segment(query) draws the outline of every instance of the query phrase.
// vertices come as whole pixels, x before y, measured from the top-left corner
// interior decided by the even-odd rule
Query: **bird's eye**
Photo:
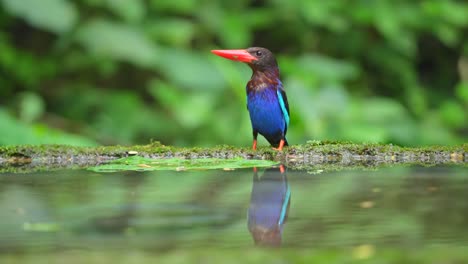
[[[263,53],[259,50],[257,51],[256,52],[256,56],[259,57],[263,55]]]

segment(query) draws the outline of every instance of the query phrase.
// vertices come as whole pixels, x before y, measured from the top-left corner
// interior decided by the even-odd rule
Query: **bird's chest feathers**
[[[255,91],[260,92],[268,88],[272,89],[278,85],[282,85],[279,79],[279,74],[278,70],[274,70],[272,71],[261,72],[255,71],[247,85],[247,89],[251,91]]]
[[[254,102],[260,105],[263,104],[267,104],[278,103],[277,94],[277,88],[281,83],[278,78],[276,78],[267,74],[254,74],[250,80],[247,85],[247,92],[248,102]]]
[[[268,87],[264,88],[257,88],[253,90],[248,91],[247,96],[248,105],[249,111],[251,110],[255,110],[260,111],[258,110],[264,109],[271,110],[271,108],[276,106],[278,103],[277,93],[275,89],[272,89],[271,87]]]

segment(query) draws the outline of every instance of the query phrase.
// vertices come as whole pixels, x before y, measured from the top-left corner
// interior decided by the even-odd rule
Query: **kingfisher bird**
[[[252,70],[252,75],[246,86],[247,98],[247,108],[249,112],[253,133],[253,143],[252,147],[255,151],[257,147],[257,138],[258,134],[263,135],[270,144],[277,150],[282,150],[284,146],[288,146],[286,135],[290,119],[289,106],[286,94],[279,76],[279,68],[276,60],[272,52],[265,48],[259,47],[251,47],[246,49],[228,50],[212,50],[211,52],[217,55],[231,60],[243,62],[248,64]]]

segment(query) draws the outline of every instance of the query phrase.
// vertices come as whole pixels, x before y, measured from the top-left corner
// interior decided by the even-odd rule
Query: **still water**
[[[249,252],[253,250],[267,250],[269,257],[284,253],[297,260],[315,256],[315,263],[332,263],[334,258],[354,261],[378,258],[381,263],[423,263],[428,260],[438,259],[444,263],[466,263],[468,246],[468,169],[463,166],[437,167],[396,167],[376,169],[345,169],[338,171],[298,171],[279,166],[272,168],[255,168],[228,171],[218,170],[99,173],[86,170],[67,170],[20,174],[0,174],[0,258],[16,264],[24,261],[24,254],[32,256],[31,262],[71,252],[91,252],[123,256],[128,252],[144,252],[145,257],[136,262],[149,262],[153,256],[168,254],[184,255],[190,261],[192,256],[199,261],[200,254],[207,250],[209,255]]]

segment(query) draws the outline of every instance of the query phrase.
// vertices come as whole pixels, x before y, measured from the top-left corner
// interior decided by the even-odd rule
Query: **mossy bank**
[[[456,146],[433,146],[413,148],[379,144],[357,144],[349,142],[315,141],[310,141],[305,144],[291,146],[280,152],[274,150],[269,147],[262,147],[255,151],[248,148],[241,148],[230,146],[220,146],[209,148],[183,148],[166,146],[156,142],[147,145],[123,146],[78,147],[62,145],[25,145],[0,147],[0,171],[25,171],[43,168],[84,167],[104,164],[116,159],[136,155],[156,159],[176,158],[193,159],[204,159],[208,158],[225,159],[248,159],[271,160],[285,165],[292,169],[307,169],[323,167],[368,167],[397,164],[422,164],[426,165],[449,164],[468,164],[468,143]]]

